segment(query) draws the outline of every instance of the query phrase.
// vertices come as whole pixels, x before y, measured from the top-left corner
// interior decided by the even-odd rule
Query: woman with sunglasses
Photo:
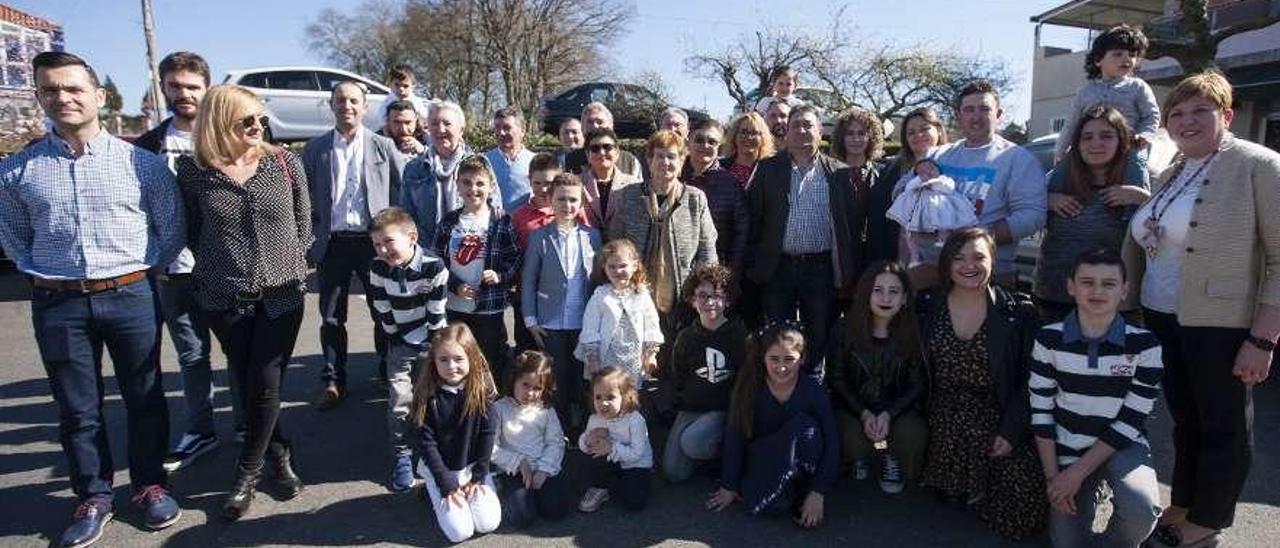
[[[617,206],[611,206],[610,197],[626,187],[642,181],[640,177],[618,168],[618,158],[623,151],[618,145],[618,139],[614,131],[608,128],[602,128],[588,132],[586,140],[587,165],[582,174],[582,180],[585,191],[585,199],[591,226],[601,227],[604,242],[612,238],[607,229],[609,221],[615,213]]]
[[[268,121],[262,101],[243,86],[222,85],[211,87],[201,104],[194,129],[195,156],[179,158],[176,175],[184,195],[188,221],[188,245],[195,257],[195,298],[218,339],[234,375],[242,381],[248,430],[239,456],[235,483],[222,511],[227,520],[237,520],[248,511],[265,463],[279,485],[278,495],[286,500],[297,495],[304,487],[292,468],[289,446],[278,423],[283,372],[291,357],[303,314],[306,268],[304,252],[312,243],[310,202],[303,167],[296,155],[263,141]]]

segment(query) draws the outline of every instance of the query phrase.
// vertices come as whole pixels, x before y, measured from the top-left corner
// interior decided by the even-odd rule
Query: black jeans
[[[567,514],[570,507],[565,482],[559,475],[547,477],[540,489],[528,489],[523,485],[522,477],[518,474],[510,475],[501,472],[497,477],[499,487],[503,521],[518,529],[526,527],[539,517],[549,520],[559,520]]]
[[[460,322],[468,326],[471,331],[487,361],[494,380],[500,392],[505,392],[504,388],[508,381],[507,376],[511,361],[511,351],[503,313],[487,314],[474,314],[458,312],[447,310],[447,318],[450,323]]]
[[[321,374],[323,383],[345,387],[348,379],[347,369],[348,359],[348,338],[345,324],[347,320],[351,278],[354,273],[367,296],[369,288],[370,265],[375,255],[370,237],[361,233],[351,234],[334,234],[329,241],[323,261],[316,267],[319,280],[319,303],[322,321],[320,337],[325,363]],[[380,375],[385,378],[386,338],[374,320],[373,338],[379,361]],[[367,301],[371,318],[376,318],[371,301]]]
[[[772,278],[766,286],[765,311],[770,321],[795,320],[797,311],[805,329],[805,354],[810,357],[803,368],[817,379],[822,379],[822,362],[831,325],[838,314],[832,261],[830,253],[799,256],[782,255]]]
[[[560,421],[566,429],[575,431],[593,411],[585,404],[584,393],[583,364],[573,356],[581,331],[577,330],[554,330],[548,329],[543,339],[545,352],[552,357],[556,388],[554,396],[554,405]],[[579,408],[576,421],[573,410],[575,406]]]
[[[1174,315],[1144,309],[1146,324],[1161,342],[1164,371],[1163,388],[1174,423],[1175,460],[1172,481],[1172,505],[1189,509],[1188,521],[1208,528],[1223,529],[1232,526],[1235,508],[1249,471],[1253,447],[1252,428],[1253,413],[1251,388],[1232,374],[1236,354],[1247,337],[1248,329],[1181,326]]]
[[[115,470],[108,441],[103,397],[105,392],[101,369],[104,345],[110,355],[127,420],[127,441],[130,478],[134,488],[167,482],[162,465],[168,446],[169,417],[160,375],[160,317],[157,300],[150,281],[143,280],[119,288],[92,294],[33,288],[31,306],[35,337],[59,414],[59,439],[68,462],[72,488],[78,498],[85,499],[97,495],[110,495]]]
[[[589,457],[588,477],[590,486],[596,488],[608,489],[611,495],[622,504],[624,508],[634,511],[642,510],[646,506],[650,494],[652,469],[648,468],[637,468],[623,469],[618,463],[610,462],[604,457]]]
[[[230,367],[242,384],[241,396],[247,419],[246,437],[239,456],[239,464],[242,470],[257,470],[261,467],[269,444],[275,443],[286,448],[288,444],[279,424],[280,402],[284,373],[290,360],[304,313],[303,305],[276,318],[269,318],[261,301],[243,309],[207,313],[208,323],[219,341]]]

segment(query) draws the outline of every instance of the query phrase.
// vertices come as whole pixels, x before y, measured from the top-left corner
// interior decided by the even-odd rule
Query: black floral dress
[[[948,309],[945,303],[936,318],[933,340],[928,341],[934,376],[933,397],[930,402],[928,458],[922,482],[946,495],[970,502],[983,521],[1000,535],[1017,539],[1035,535],[1043,528],[1046,512],[1043,476],[1033,447],[1025,443],[1015,447],[1009,456],[991,459],[987,454],[999,425],[1001,411],[994,403],[994,388],[989,367],[988,336],[985,324],[971,340],[963,340],[955,334]]]

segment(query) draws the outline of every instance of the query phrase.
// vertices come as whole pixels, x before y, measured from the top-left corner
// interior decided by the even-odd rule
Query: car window
[[[321,71],[316,73],[319,79],[320,91],[331,92],[336,85],[351,78],[348,76],[336,73]]]
[[[287,90],[310,91],[320,91],[316,80],[315,73],[311,71],[280,71],[270,73],[268,80],[270,89]]]
[[[238,84],[246,87],[263,88],[267,88],[267,79],[265,73],[251,73],[243,76],[239,79]]]
[[[584,94],[585,88],[578,86],[570,89],[562,93],[555,98],[556,101],[567,102],[579,101]]]
[[[605,102],[609,99],[610,93],[610,89],[603,87],[593,87],[590,92],[589,98],[589,102]]]

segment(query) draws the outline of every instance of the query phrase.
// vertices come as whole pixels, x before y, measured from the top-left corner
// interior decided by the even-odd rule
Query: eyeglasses
[[[694,296],[698,301],[703,303],[720,302],[724,301],[726,295],[715,293],[707,293],[697,292]]]
[[[240,125],[246,130],[252,128],[255,122],[259,124],[263,129],[268,128],[269,118],[267,115],[251,115],[245,117],[239,121]]]
[[[617,145],[611,144],[593,144],[588,147],[589,151],[597,154],[608,153],[614,151]]]

